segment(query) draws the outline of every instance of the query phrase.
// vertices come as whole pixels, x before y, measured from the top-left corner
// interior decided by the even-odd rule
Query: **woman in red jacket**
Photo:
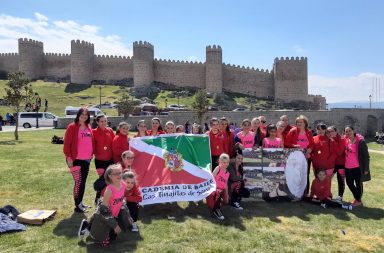
[[[64,138],[64,145],[63,150],[66,157],[66,162],[69,168],[75,182],[73,192],[75,207],[74,211],[84,213],[87,206],[82,203],[86,184],[86,180],[88,175],[90,162],[93,156],[94,150],[94,143],[92,131],[90,125],[90,114],[87,108],[81,108],[77,113],[76,117],[73,123],[69,124],[66,130]]]
[[[161,122],[159,118],[155,117],[156,118],[152,118],[151,123],[152,125],[151,130],[148,130],[147,133],[150,136],[158,136],[162,134],[165,134],[161,125]]]
[[[332,177],[335,165],[335,160],[336,156],[335,149],[338,147],[335,147],[336,143],[332,138],[330,138],[326,135],[327,127],[325,124],[321,123],[316,126],[317,135],[313,137],[314,145],[311,156],[312,161],[315,175],[317,175],[317,170],[325,170],[328,178]]]
[[[309,193],[309,177],[311,162],[310,155],[312,151],[314,145],[312,132],[308,128],[308,120],[305,116],[301,115],[296,118],[296,126],[291,129],[287,135],[284,144],[284,148],[298,148],[302,149],[307,159],[308,164],[307,173],[307,185],[304,193],[307,194]]]
[[[234,158],[235,156],[234,137],[234,132],[229,127],[229,122],[227,118],[226,117],[222,117],[221,119],[220,117],[219,128],[223,135],[224,136],[225,152],[226,153],[231,157],[229,158]]]
[[[113,159],[114,163],[118,163],[121,159],[121,155],[124,151],[129,150],[129,133],[130,125],[126,122],[121,122],[118,127],[118,133],[114,138],[112,143]]]
[[[337,130],[335,126],[330,126],[327,130],[327,134],[329,138],[332,138],[335,142],[335,148],[336,146],[335,152],[334,150],[336,156],[335,161],[335,168],[333,174],[337,173],[338,191],[338,196],[335,201],[342,201],[343,196],[345,189],[345,140],[337,132]]]
[[[112,143],[115,136],[114,132],[111,128],[107,127],[107,118],[103,115],[98,115],[96,118],[96,122],[98,126],[97,128],[92,130],[95,146],[94,145],[95,163],[96,171],[99,176],[98,183],[93,185],[99,188],[94,187],[96,191],[95,205],[99,202],[99,200],[101,191],[106,185],[104,178],[104,173],[108,166],[114,163],[113,160]]]
[[[137,124],[137,128],[138,132],[133,136],[135,137],[141,137],[148,136],[147,129],[146,125],[145,120],[139,120]]]

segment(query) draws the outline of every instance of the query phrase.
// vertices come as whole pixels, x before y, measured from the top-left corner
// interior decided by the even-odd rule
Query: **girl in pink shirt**
[[[212,192],[207,198],[207,203],[213,214],[220,220],[224,220],[225,218],[221,212],[221,207],[223,202],[228,204],[228,183],[229,173],[227,170],[230,160],[230,156],[224,153],[219,156],[219,166],[216,167],[212,173],[215,179],[216,183],[216,191]]]
[[[263,139],[263,148],[283,148],[283,146],[282,139],[277,137],[277,129],[276,125],[272,124],[267,125],[267,129],[266,138]]]
[[[242,123],[242,131],[235,135],[235,145],[241,150],[245,149],[246,148],[253,148],[255,145],[255,133],[251,131],[251,121],[248,119],[244,119]]]
[[[104,174],[107,185],[104,192],[102,202],[97,211],[88,221],[84,219],[80,225],[79,236],[90,235],[105,246],[109,245],[110,241],[115,238],[122,230],[127,231],[130,224],[132,224],[132,219],[126,206],[124,194],[125,196],[126,185],[122,180],[122,170],[121,165],[117,164],[109,166]]]

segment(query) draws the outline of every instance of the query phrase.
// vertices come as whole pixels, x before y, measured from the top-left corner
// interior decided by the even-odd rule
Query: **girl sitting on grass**
[[[83,219],[80,226],[78,234],[80,238],[90,235],[96,242],[102,243],[103,246],[108,246],[111,240],[114,240],[121,231],[126,231],[130,223],[132,223],[132,219],[130,216],[129,211],[125,204],[124,197],[126,186],[122,179],[122,170],[120,165],[115,164],[108,167],[105,173],[105,180],[107,183],[101,204],[98,208],[97,211],[89,220]]]

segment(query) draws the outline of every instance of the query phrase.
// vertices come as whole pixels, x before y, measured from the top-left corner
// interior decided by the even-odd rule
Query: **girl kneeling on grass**
[[[115,164],[108,167],[105,173],[105,180],[108,184],[105,190],[102,201],[95,214],[93,214],[89,220],[82,220],[78,234],[81,237],[90,235],[96,242],[102,243],[103,246],[108,246],[111,240],[114,240],[121,231],[126,231],[130,223],[132,223],[132,219],[130,216],[129,211],[125,204],[124,197],[126,186],[122,179],[122,173],[121,166]]]
[[[229,173],[227,170],[230,160],[229,156],[224,153],[219,156],[219,165],[214,169],[213,173],[212,173],[215,179],[216,183],[216,191],[212,192],[207,198],[207,203],[213,214],[220,220],[224,220],[225,218],[221,212],[221,207],[223,202],[228,204],[228,183]]]
[[[311,188],[310,196],[306,199],[313,203],[319,204],[324,208],[331,207],[342,208],[350,210],[352,210],[352,206],[350,205],[343,205],[342,203],[335,201],[332,200],[331,185],[331,179],[327,176],[325,168],[317,171],[316,178],[312,181]]]
[[[125,198],[127,206],[131,215],[133,221],[131,231],[134,232],[138,232],[138,227],[136,223],[138,218],[139,210],[139,204],[142,200],[142,196],[139,188],[136,183],[136,177],[133,171],[125,171],[123,175],[123,179],[126,185]]]

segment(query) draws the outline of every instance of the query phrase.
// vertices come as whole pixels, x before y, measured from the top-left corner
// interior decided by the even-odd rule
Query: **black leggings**
[[[307,185],[304,192],[304,195],[307,195],[309,193],[310,185],[309,177],[310,173],[311,163],[311,159],[307,159]]]
[[[103,182],[104,182],[105,185],[104,188],[106,185],[104,178],[104,174],[109,165],[113,164],[113,160],[106,161],[100,160],[95,159],[95,165],[98,176],[99,174],[99,179],[96,179]],[[96,191],[96,198],[100,198],[101,196],[101,191]]]
[[[231,203],[232,205],[236,202],[240,203],[241,199],[244,198],[249,198],[250,196],[250,192],[247,188],[243,187],[238,188],[240,189],[233,189],[232,193],[231,194]]]
[[[338,190],[338,196],[343,197],[343,196],[345,189],[345,174],[343,175],[338,171],[340,170],[344,170],[345,172],[345,167],[342,165],[335,165],[334,171],[333,174],[337,173]]]
[[[74,198],[75,206],[77,206],[82,202],[85,190],[86,182],[89,170],[90,162],[86,160],[76,160],[73,162],[73,166],[70,170],[74,180],[75,185],[74,183],[73,194]]]
[[[317,201],[313,201],[312,198],[306,197],[305,196],[304,200],[310,203],[318,205],[322,204],[326,204],[328,206],[326,207],[342,208],[343,204],[329,199],[325,199],[319,202]]]
[[[355,199],[356,200],[360,202],[362,197],[363,191],[363,185],[361,179],[361,172],[359,167],[355,168],[349,169],[345,169],[346,181],[347,184]]]
[[[134,222],[136,222],[138,220],[139,210],[139,204],[135,202],[128,202],[126,203],[129,210],[129,212]]]

